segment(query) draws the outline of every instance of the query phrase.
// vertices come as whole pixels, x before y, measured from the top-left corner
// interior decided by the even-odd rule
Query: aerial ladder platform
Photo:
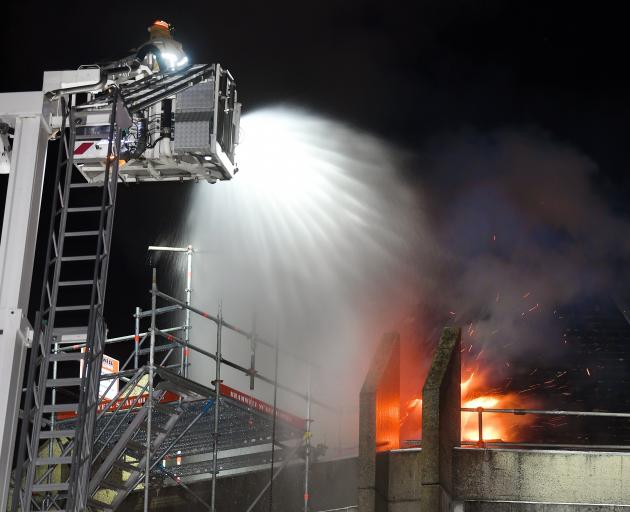
[[[207,181],[230,180],[237,171],[234,149],[238,141],[240,110],[233,76],[218,64],[190,66],[180,44],[173,39],[169,25],[159,20],[150,27],[151,39],[133,54],[116,62],[45,74],[43,94],[0,96],[0,171],[10,171],[7,213],[14,223],[8,237],[3,236],[0,263],[1,284],[13,279],[15,291],[7,286],[12,295],[2,299],[0,319],[12,319],[15,312],[21,320],[9,329],[0,329],[0,335],[12,338],[10,359],[23,361],[27,345],[31,347],[26,370],[22,419],[17,438],[11,510],[86,510],[98,486],[107,485],[106,474],[117,464],[128,464],[119,458],[104,461],[92,476],[95,428],[98,414],[100,377],[107,330],[104,313],[117,188],[120,182]],[[24,296],[34,253],[33,227],[36,233],[41,187],[25,191],[15,172],[27,167],[24,159],[18,160],[29,141],[23,126],[19,101],[24,97],[35,110],[52,139],[59,141],[42,289],[36,318],[32,329],[25,317]],[[21,371],[10,374],[9,396],[0,405],[3,439],[10,438],[16,430],[18,401],[11,395],[21,387]],[[82,337],[80,351],[60,352],[54,349],[54,340],[65,331]],[[37,159],[28,171],[41,184],[46,147],[42,134],[37,133]],[[11,472],[12,447],[3,440],[0,478]],[[75,429],[53,428],[59,414],[74,414],[76,419]],[[176,408],[162,427],[164,437],[179,418]],[[5,509],[9,477],[0,488],[0,511]],[[20,238],[27,249],[17,250],[9,242]],[[59,450],[46,453],[41,446],[55,442]],[[14,224],[17,215],[29,215],[28,222]],[[123,453],[132,450],[133,438],[128,437]],[[79,376],[66,369],[80,362]],[[28,211],[18,201],[27,192]],[[146,421],[140,413],[134,419],[140,427]],[[154,441],[156,451],[160,446],[159,435]],[[154,390],[158,404],[161,391]]]

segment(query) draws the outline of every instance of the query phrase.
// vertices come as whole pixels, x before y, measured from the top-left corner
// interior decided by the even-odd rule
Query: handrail
[[[494,440],[490,442],[485,441],[483,437],[483,413],[491,413],[521,415],[531,414],[536,415],[559,416],[621,418],[626,418],[630,419],[630,413],[598,411],[580,411],[558,410],[522,409],[497,409],[480,407],[474,408],[468,407],[460,408],[460,412],[477,413],[478,433],[478,439],[476,442],[472,441],[465,441],[461,444],[473,444],[477,446],[482,447],[489,445],[509,445],[539,447],[550,447],[587,448],[591,445],[584,445],[532,443],[518,443],[498,442]],[[630,446],[622,447],[615,445],[605,445],[607,449],[630,449]]]
[[[614,451],[630,451],[630,446],[626,445],[595,445],[577,444],[555,443],[541,443],[519,442],[487,441],[484,441],[484,446],[509,447],[542,448],[571,449],[603,451],[609,450]],[[478,446],[478,441],[462,441],[461,444],[465,446]]]
[[[578,411],[556,410],[519,409],[496,409],[479,407],[477,408],[461,408],[461,412],[476,412],[491,413],[499,413],[519,415],[524,415],[528,414],[541,415],[568,416],[581,416],[604,417],[609,417],[630,418],[630,413],[607,412],[603,411]]]
[[[168,340],[179,344],[186,348],[199,353],[215,361],[216,361],[216,355],[197,346],[190,343],[186,343],[183,339],[156,328],[156,334]],[[249,376],[254,375],[254,377],[266,383],[273,385],[275,384],[274,380],[264,376],[258,371],[249,369],[222,357],[220,362],[230,367],[239,371],[244,374]],[[298,392],[285,385],[277,383],[277,387],[294,395],[305,400],[310,398],[306,395]],[[316,403],[320,406],[329,410],[336,412],[338,410],[329,405],[314,399],[311,397],[311,402]]]
[[[217,324],[218,324],[218,318],[204,311],[189,305],[187,305],[182,301],[158,290],[157,289],[154,293],[159,297],[167,301],[172,302],[182,307]],[[227,321],[223,320],[222,325],[228,329],[251,340],[255,339],[256,343],[260,343],[275,350],[275,344],[260,336],[253,332],[249,332],[242,329]],[[280,352],[306,364],[312,365],[312,363],[296,354],[285,349],[281,349]]]

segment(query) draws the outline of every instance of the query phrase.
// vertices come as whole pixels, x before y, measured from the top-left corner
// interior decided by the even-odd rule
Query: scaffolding
[[[308,468],[311,462],[311,406],[314,401],[311,396],[309,368],[306,394],[301,394],[278,380],[278,357],[281,351],[278,340],[272,342],[257,334],[255,324],[249,332],[225,320],[220,306],[215,316],[192,306],[192,246],[177,248],[151,246],[149,250],[178,252],[186,255],[185,301],[159,291],[154,268],[150,310],[134,309],[134,334],[107,339],[104,345],[125,344],[129,346],[127,358],[115,372],[101,374],[97,412],[92,444],[91,471],[88,486],[88,510],[112,511],[117,509],[131,492],[142,489],[144,494],[144,511],[150,510],[151,487],[173,484],[179,486],[202,507],[214,512],[216,508],[216,487],[219,473],[245,472],[270,467],[270,480],[247,510],[252,510],[266,493],[272,500],[273,481],[289,463],[300,458],[305,462],[304,511],[308,511]],[[275,402],[271,405],[222,383],[221,372],[223,364],[248,376],[252,390],[257,380],[273,385]],[[73,411],[60,410],[50,418],[49,430],[58,433],[57,446],[53,445],[52,434],[47,448],[52,457],[67,450],[67,441],[80,426],[80,417]],[[222,352],[222,335],[224,329],[244,337],[250,348],[249,368],[226,358]],[[196,315],[216,325],[216,350],[211,352],[191,343],[191,315]],[[215,375],[210,387],[188,379],[190,350],[205,357],[215,366]],[[73,355],[84,352],[84,345],[66,333],[55,338],[53,351],[59,361],[74,360]],[[301,418],[277,408],[276,396],[280,388],[305,400],[307,418]],[[273,378],[267,377],[256,368],[256,352],[261,345],[275,350],[275,369]],[[191,490],[189,482],[209,474],[212,484],[211,503],[207,503]],[[176,312],[184,313],[183,323],[169,327],[158,327],[158,319]],[[55,487],[57,479],[53,469],[38,475],[39,481]],[[150,321],[149,327],[142,331],[142,321]],[[54,395],[54,405],[62,405]],[[55,375],[60,370],[55,362]]]

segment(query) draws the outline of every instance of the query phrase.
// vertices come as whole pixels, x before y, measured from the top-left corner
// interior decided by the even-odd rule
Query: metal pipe
[[[136,334],[132,334],[114,338],[110,338],[107,340],[107,344],[133,340]],[[184,330],[185,326],[180,326],[176,327],[165,328],[161,330],[164,332],[173,332],[177,331]],[[141,338],[150,335],[150,330],[143,332],[139,332],[139,335]],[[75,347],[70,346],[67,350],[73,349]],[[65,348],[60,349],[65,351]],[[146,316],[151,316],[150,314]]]
[[[58,362],[56,359],[53,363],[53,379],[57,379],[58,373]],[[51,402],[53,406],[56,405],[56,398],[57,392],[55,387],[53,387],[51,393]],[[55,414],[52,412],[50,420],[50,426],[49,430],[54,432],[55,426]],[[49,457],[52,458],[53,456],[53,448],[52,437],[50,438],[48,447]],[[54,349],[55,353],[59,350],[59,343],[56,342],[54,345]],[[51,472],[48,476],[48,483],[52,483],[52,477],[53,473]]]
[[[183,349],[183,367],[182,369],[184,378],[188,376],[189,359],[189,350],[188,345],[190,340],[191,318],[190,309],[185,309],[185,339],[186,345]],[[192,245],[189,245],[187,252],[187,263],[186,286],[186,305],[191,306],[192,280],[192,260],[193,250]]]
[[[109,436],[102,444],[101,448],[93,458],[95,462],[98,458],[107,447],[112,438],[114,437],[121,425],[125,424],[125,421],[129,416],[142,397],[145,391],[148,387],[148,381],[141,389],[139,394],[135,396],[133,401],[128,408],[116,426],[112,431]],[[112,415],[105,428],[109,425],[128,398],[124,399],[126,400],[121,401],[119,405]],[[103,429],[99,435],[99,437],[107,430]],[[93,444],[96,445],[96,439]]]
[[[187,306],[184,302],[157,290],[155,291],[150,292],[165,300],[173,302],[189,310],[214,322],[219,320],[208,313],[196,308],[192,306]],[[222,326],[246,337],[250,337],[252,334],[245,331],[230,324],[222,319]],[[279,384],[278,387],[306,400],[306,395],[296,392],[290,388]],[[329,410],[337,412],[339,410],[315,399],[311,402]],[[223,362],[228,365],[245,372],[248,376],[252,373],[246,369],[225,360]],[[256,340],[261,343],[274,349],[274,345],[262,338],[257,336]],[[192,345],[188,345],[190,349],[209,356],[214,357],[201,349]],[[291,353],[283,350],[282,353],[294,358],[299,361],[310,363]],[[256,372],[255,377],[268,383],[273,383],[273,381],[262,376]]]
[[[160,461],[166,457],[169,452],[188,432],[197,422],[203,415],[207,413],[212,405],[212,401],[208,400],[200,412],[183,430],[177,437],[177,438],[170,442],[169,446],[161,452],[160,456],[154,460],[149,469],[152,470]],[[136,482],[133,487],[138,484],[141,478],[137,478]]]
[[[478,446],[482,447],[483,445],[484,447],[483,434],[483,410],[482,406],[477,408],[478,418]]]
[[[163,467],[158,465],[159,470],[165,474],[179,486],[190,495],[207,510],[211,510],[211,507],[201,498],[195,493],[183,482],[177,476],[167,469]]]
[[[269,489],[269,512],[272,512],[273,504],[273,487],[274,473],[273,473],[275,453],[276,435],[277,411],[277,400],[278,378],[279,348],[279,341],[276,334],[275,353],[274,382],[273,409],[272,425],[271,452],[270,474]]]
[[[140,337],[140,320],[141,308],[136,306],[135,320],[134,349],[134,368],[137,369],[139,361],[138,360],[139,356],[138,351],[139,351]]]
[[[596,450],[601,451],[609,450],[616,451],[630,451],[630,445],[595,445],[548,443],[511,442],[506,442],[492,441],[490,442],[485,442],[485,447],[491,446],[494,447],[518,447],[562,449]],[[476,447],[478,442],[474,441],[462,441],[461,445],[465,446]]]
[[[218,445],[220,410],[221,366],[222,358],[221,354],[222,320],[222,305],[220,301],[218,312],[217,334],[216,347],[215,370],[215,382],[214,380],[215,389],[214,422],[213,447],[212,489],[211,502],[211,512],[215,512],[216,508],[216,490],[218,451]]]
[[[154,358],[155,340],[156,318],[155,312],[157,299],[156,295],[152,293],[151,335],[150,340],[149,364],[148,391],[147,402],[145,406],[147,410],[146,444],[145,465],[144,500],[144,512],[148,512],[149,508],[149,489],[150,475],[151,453],[151,436],[153,385],[154,371]],[[152,291],[157,290],[156,275],[156,269],[154,266],[152,274]]]
[[[554,410],[517,409],[502,409],[479,408],[461,408],[461,412],[477,412],[481,409],[483,413],[499,413],[521,415],[531,414],[542,415],[565,416],[579,416],[602,417],[607,417],[630,418],[630,413],[625,413],[603,412],[598,411],[594,412],[588,411],[576,411]]]
[[[217,323],[218,319],[208,313],[189,305],[182,301],[157,290],[156,292],[159,297],[167,301],[171,302],[191,311],[212,321]],[[222,322],[224,327],[247,338],[251,338],[252,334],[224,320]],[[287,350],[283,350],[282,353],[308,365],[322,369],[322,367],[313,364],[301,357]],[[271,348],[274,348],[274,344],[263,338],[257,336],[256,341]],[[319,405],[321,405],[321,403],[313,401]]]
[[[246,512],[252,512],[255,507],[266,492],[270,485],[273,480],[278,476],[294,457],[298,450],[302,445],[298,443],[293,449],[286,457],[281,465],[272,477],[271,481],[267,482],[267,483],[248,508]]]
[[[251,374],[250,370],[229,360],[222,358],[222,363],[247,375]],[[185,341],[175,335],[167,335],[165,330],[156,329],[156,334],[164,337],[169,340],[181,344]],[[188,344],[188,348],[193,351],[197,352],[210,358],[216,361],[216,355],[211,353],[192,344]],[[287,386],[278,383],[276,387],[305,400],[307,399],[306,395],[298,392]],[[312,403],[331,411],[337,412],[339,410],[323,402],[311,398]],[[274,385],[274,380],[267,377],[257,372],[256,371],[255,377],[262,381]]]
[[[307,381],[307,400],[306,421],[305,444],[305,467],[304,490],[304,512],[308,512],[309,506],[309,482],[311,439],[311,369],[309,365]]]
[[[323,510],[317,512],[348,512],[352,510],[358,510],[358,505],[352,505],[352,506],[330,509]]]
[[[156,315],[159,315],[175,311],[178,311],[182,309],[180,306],[176,305],[172,306],[168,306],[157,308],[156,309]],[[140,313],[140,317],[142,318],[151,316],[152,312],[149,310],[150,311],[145,311]]]
[[[150,251],[157,251],[178,252],[188,252],[191,248],[190,246],[183,248],[176,247],[160,246],[149,246],[148,249]]]
[[[330,509],[323,510],[317,512],[347,512],[353,510],[358,510],[358,505],[355,505],[346,507]]]
[[[256,316],[254,315],[252,323],[252,331],[250,337],[250,390],[254,390],[255,386],[256,362]]]

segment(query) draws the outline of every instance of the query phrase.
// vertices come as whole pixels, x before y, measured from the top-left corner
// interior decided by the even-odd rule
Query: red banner
[[[241,403],[255,410],[273,417],[273,406],[230,387],[222,383],[220,389],[221,395]],[[289,424],[301,430],[305,430],[305,420],[287,412],[277,409],[276,410],[276,418]]]
[[[273,417],[273,406],[228,386],[222,383],[220,390],[222,396],[240,403],[254,410]],[[149,393],[143,393],[139,398],[138,395],[131,396],[125,399],[120,398],[113,403],[109,408],[109,412],[114,412],[120,405],[120,410],[124,410],[142,406],[146,401]],[[288,423],[300,430],[305,430],[305,420],[288,412],[276,408],[276,418],[281,421]],[[159,403],[169,403],[179,400],[179,396],[173,392],[167,391]],[[65,420],[73,418],[77,415],[75,412],[59,412],[56,416],[58,420]],[[97,410],[98,413],[102,412],[111,402],[111,400],[104,400],[99,403]]]

